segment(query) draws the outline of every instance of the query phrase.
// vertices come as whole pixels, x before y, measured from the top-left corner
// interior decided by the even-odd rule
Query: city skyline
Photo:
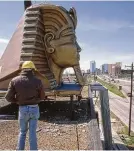
[[[50,3],[64,6],[68,11],[71,6],[76,8],[78,19],[78,24],[76,30],[76,34],[78,42],[82,49],[80,56],[80,63],[81,69],[86,70],[90,68],[90,61],[95,59],[96,63],[98,69],[101,65],[107,63],[111,64],[117,62],[123,62],[123,68],[125,64],[129,66],[134,59],[133,51],[134,45],[133,41],[134,41],[134,2],[123,2],[125,1],[119,2],[114,1],[112,2],[97,2],[87,1],[83,2],[79,1],[66,2],[60,1],[50,1],[47,3]],[[0,56],[3,53],[20,19],[24,12],[24,6],[23,1],[10,2],[4,1],[5,2],[0,1],[0,12],[1,10],[0,16],[1,20],[0,29]]]

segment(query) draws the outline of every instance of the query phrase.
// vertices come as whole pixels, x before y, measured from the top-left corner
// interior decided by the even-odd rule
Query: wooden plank
[[[90,146],[89,150],[102,150],[103,146],[102,148],[102,143],[100,137],[100,132],[98,124],[96,117],[95,110],[93,102],[91,90],[89,85],[88,90],[89,99],[88,102],[90,103],[88,103],[90,107],[90,117],[91,121],[88,123],[89,133],[89,148]]]
[[[108,90],[106,89],[102,91],[100,91],[100,95],[101,111],[102,118],[103,128],[104,135],[105,145],[105,149],[110,149],[108,150],[112,149],[112,138],[111,127],[110,112],[109,103]]]
[[[102,150],[102,145],[100,137],[100,131],[98,127],[97,119],[90,119],[92,120],[88,123],[89,133],[89,140],[88,138],[89,142],[89,150]]]

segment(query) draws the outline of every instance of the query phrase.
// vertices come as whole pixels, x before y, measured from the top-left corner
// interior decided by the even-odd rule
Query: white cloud
[[[108,20],[101,18],[102,19],[98,18],[92,18],[86,17],[89,19],[82,20],[79,22],[78,27],[79,30],[88,31],[92,30],[101,31],[110,31],[108,32],[112,31],[110,32],[117,31],[119,29],[128,27],[129,28],[133,28],[134,26],[132,23],[126,21],[120,20]]]
[[[120,61],[124,60],[122,61],[126,61],[129,60],[127,61],[134,59],[134,55],[132,54],[129,54],[125,55],[115,56],[115,59]]]
[[[6,44],[10,41],[8,39],[0,38],[0,43],[4,43]]]
[[[80,47],[84,48],[88,45],[87,44],[82,42],[78,42],[80,46]]]

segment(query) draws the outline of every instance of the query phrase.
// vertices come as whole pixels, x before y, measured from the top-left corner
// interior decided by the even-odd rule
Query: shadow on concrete
[[[134,150],[134,146],[128,146],[130,145],[126,146],[129,150]]]
[[[124,144],[114,143],[113,144],[112,148],[113,146],[113,150],[131,150],[128,148],[129,147]],[[132,150],[133,150],[133,149],[132,148]]]
[[[79,123],[85,122],[90,119],[90,110],[89,101],[87,100],[76,101],[74,100],[72,104],[71,101],[56,101],[50,100],[52,101],[46,101],[42,102],[39,104],[40,110],[40,118],[39,120],[55,123],[62,124],[66,124],[71,122],[72,124],[72,121]],[[17,119],[18,117],[18,105],[14,104],[10,104],[6,106],[0,108],[0,119]]]

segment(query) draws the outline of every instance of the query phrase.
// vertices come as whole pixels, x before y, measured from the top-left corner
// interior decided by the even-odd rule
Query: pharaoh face
[[[51,45],[53,49],[54,47],[54,51],[51,55],[51,56],[53,60],[58,66],[65,67],[69,67],[74,66],[79,64],[79,60],[80,58],[79,53],[81,50],[81,49],[76,40],[76,37],[74,31],[70,28],[66,28],[68,29],[63,30],[60,35],[60,38],[59,39],[55,39],[50,41],[50,45]]]
[[[52,10],[50,15],[50,10],[51,9],[42,11],[43,13],[44,11],[43,17],[44,15],[44,25],[50,28],[44,28],[46,29],[46,33],[44,38],[45,46],[50,58],[52,59],[54,63],[61,67],[65,68],[68,67],[72,67],[78,65],[79,65],[79,61],[80,57],[79,58],[79,53],[81,50],[81,49],[77,42],[75,34],[76,22],[77,22],[76,13],[74,9],[69,9],[72,11],[67,11],[62,8],[58,7],[56,7]],[[52,14],[53,12],[53,16]]]

